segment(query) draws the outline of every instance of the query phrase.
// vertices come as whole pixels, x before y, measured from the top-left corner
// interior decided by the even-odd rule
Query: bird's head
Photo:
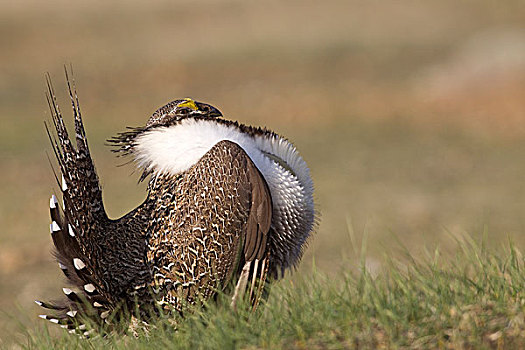
[[[182,119],[199,117],[202,118],[215,118],[222,117],[222,113],[216,108],[208,104],[196,101],[188,98],[173,101],[155,111],[149,120],[146,126],[163,125],[169,125],[181,121]]]

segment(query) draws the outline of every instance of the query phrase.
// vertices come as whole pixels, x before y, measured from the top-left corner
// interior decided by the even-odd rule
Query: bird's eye
[[[193,110],[189,108],[185,107],[183,107],[178,109],[180,115],[181,114],[191,114],[189,113],[193,112]]]

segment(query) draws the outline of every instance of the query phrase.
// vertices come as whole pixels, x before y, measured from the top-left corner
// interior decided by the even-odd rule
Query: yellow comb
[[[184,102],[179,103],[177,107],[185,107],[189,108],[193,110],[198,110],[198,108],[194,101],[193,100],[189,98],[185,98],[184,101]]]

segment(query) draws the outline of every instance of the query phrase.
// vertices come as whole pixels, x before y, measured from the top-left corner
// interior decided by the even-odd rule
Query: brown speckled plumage
[[[268,190],[260,174],[244,151],[234,143],[224,140],[216,145],[196,164],[187,172],[175,178],[171,175],[161,175],[150,180],[149,196],[156,199],[153,208],[159,218],[148,226],[148,248],[147,259],[153,271],[154,285],[163,287],[162,301],[178,307],[187,302],[192,303],[198,298],[206,299],[216,291],[226,288],[245,261],[265,258],[267,238],[270,223],[267,216],[257,217],[256,211],[260,205],[264,211],[271,211],[271,201],[260,202],[259,198],[267,200],[269,196]]]

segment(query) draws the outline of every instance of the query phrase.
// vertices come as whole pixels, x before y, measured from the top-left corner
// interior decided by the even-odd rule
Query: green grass
[[[176,332],[168,318],[159,319],[145,336],[143,332],[139,337],[115,335],[82,340],[64,333],[52,336],[45,325],[27,332],[20,344],[23,348],[54,349],[86,348],[138,349],[147,348],[194,349],[264,348],[273,349],[405,348],[517,348],[525,346],[525,258],[511,243],[500,254],[488,249],[483,242],[479,245],[470,239],[459,243],[456,255],[446,259],[437,250],[418,262],[406,251],[403,262],[386,257],[380,270],[373,272],[367,271],[365,258],[361,258],[361,268],[342,271],[339,278],[327,278],[315,269],[301,281],[286,281],[274,286],[269,299],[254,315],[241,308],[237,313],[230,310],[226,297],[216,305],[210,305],[205,309],[200,309],[179,323]]]

